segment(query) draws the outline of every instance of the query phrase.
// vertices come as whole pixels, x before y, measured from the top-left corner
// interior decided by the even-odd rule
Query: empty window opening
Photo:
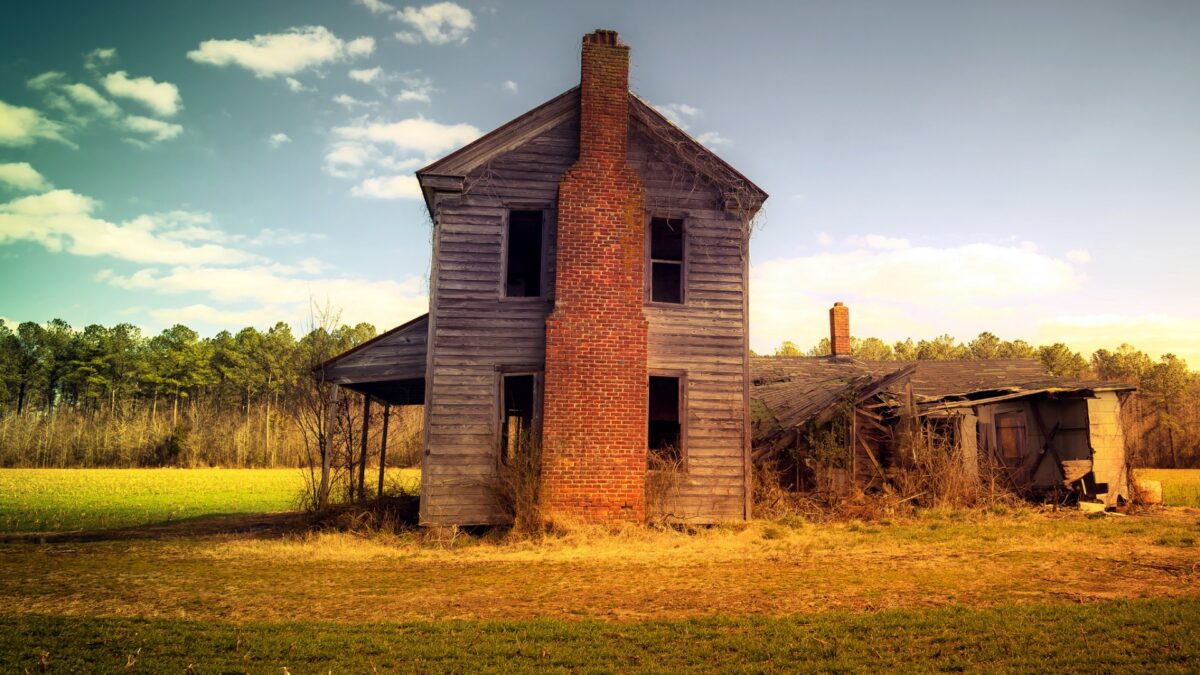
[[[683,221],[678,219],[652,218],[651,223],[650,252],[651,301],[656,302],[679,304],[684,302],[684,234]]]
[[[1025,455],[1026,429],[1025,416],[1023,412],[1017,411],[997,414],[995,418],[996,444],[1001,456],[1006,463],[1019,463]]]
[[[528,450],[534,439],[535,395],[535,376],[530,373],[520,375],[507,375],[503,377],[501,428],[501,460],[506,464],[512,464],[518,453]]]
[[[680,465],[683,458],[681,423],[680,377],[669,377],[651,376],[649,379],[648,434],[649,467],[653,469]]]
[[[537,297],[541,295],[543,232],[543,211],[519,211],[509,211],[505,281],[505,297]]]

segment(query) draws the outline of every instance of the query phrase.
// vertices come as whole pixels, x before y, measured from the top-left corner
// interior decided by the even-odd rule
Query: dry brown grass
[[[985,607],[1016,603],[1087,601],[1120,598],[1196,596],[1200,590],[1200,550],[1180,533],[1200,534],[1200,510],[1162,509],[1128,517],[1087,518],[1078,513],[1025,509],[1004,513],[929,510],[917,518],[815,525],[758,522],[686,532],[638,527],[580,528],[534,540],[406,532],[371,536],[326,532],[268,541],[245,536],[149,542],[0,546],[0,604],[9,613],[269,620],[318,619],[353,621],[460,618],[592,617],[610,619],[676,618],[964,605]]]

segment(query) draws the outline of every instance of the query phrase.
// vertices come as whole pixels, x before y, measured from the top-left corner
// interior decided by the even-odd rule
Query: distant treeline
[[[851,339],[852,356],[861,360],[884,361],[949,360],[1024,358],[1040,360],[1050,372],[1062,376],[1124,382],[1138,386],[1138,391],[1123,408],[1127,447],[1137,466],[1177,467],[1200,466],[1200,373],[1190,371],[1185,361],[1173,354],[1162,355],[1157,361],[1129,344],[1123,344],[1115,350],[1099,349],[1087,358],[1062,343],[1034,346],[1022,340],[1006,341],[989,332],[985,332],[965,344],[949,335],[914,342],[911,338],[891,344],[874,337]],[[831,353],[829,338],[825,338],[805,352],[793,342],[785,340],[775,352],[775,356],[825,356]]]
[[[0,320],[0,466],[134,466],[143,465],[304,466],[314,449],[297,424],[312,366],[377,335],[371,324],[314,329],[297,339],[289,325],[281,322],[264,332],[251,327],[206,338],[180,324],[148,337],[131,324],[91,325],[79,330],[58,319],[42,324],[28,322],[12,327]],[[409,412],[393,417],[389,448],[416,440],[411,427],[420,417]],[[389,452],[397,463],[412,459],[408,447]],[[350,414],[351,397],[342,398],[345,416]]]
[[[281,322],[264,332],[251,327],[206,338],[180,324],[148,337],[131,324],[74,328],[58,318],[45,324],[27,322],[13,328],[0,320],[0,466],[136,466],[143,465],[304,466],[316,450],[297,422],[311,402],[311,367],[377,335],[370,323],[314,329],[297,338],[288,324]],[[1138,394],[1125,406],[1127,443],[1139,466],[1200,466],[1200,374],[1190,372],[1184,361],[1169,353],[1157,360],[1129,345],[1093,353],[1089,360],[1061,343],[1036,347],[1020,340],[1005,341],[986,331],[965,344],[947,335],[928,340],[887,343],[877,338],[852,338],[852,355],[863,360],[918,360],[1038,358],[1055,374],[1126,382],[1139,386]],[[395,411],[388,442],[389,465],[415,462],[419,451],[420,411]],[[774,353],[786,356],[817,356],[830,354],[828,338],[806,351],[787,341]],[[354,435],[351,419],[361,399],[350,396],[340,399],[340,428]],[[359,442],[345,441],[347,454]],[[372,422],[374,444],[380,425]]]

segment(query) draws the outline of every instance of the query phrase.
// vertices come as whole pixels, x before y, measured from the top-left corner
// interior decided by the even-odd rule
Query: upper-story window
[[[652,218],[650,226],[650,301],[658,303],[682,304],[684,300],[684,255],[685,249],[684,224],[682,219]]]
[[[543,276],[543,230],[544,212],[539,210],[511,210],[508,215],[505,268],[504,273],[504,297],[538,297],[542,296]]]

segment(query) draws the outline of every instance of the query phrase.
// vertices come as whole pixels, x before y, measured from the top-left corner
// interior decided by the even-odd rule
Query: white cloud
[[[85,55],[85,66],[88,70],[97,71],[109,65],[115,61],[117,53],[115,48],[97,48]]]
[[[103,97],[94,89],[88,85],[80,83],[62,85],[62,91],[75,102],[90,108],[102,117],[109,118],[114,118],[119,116],[121,112],[120,107]]]
[[[74,148],[77,146],[63,137],[61,124],[45,118],[40,112],[34,109],[10,104],[0,100],[0,146],[27,146],[41,139],[57,141]]]
[[[406,79],[407,87],[394,97],[397,102],[412,102],[431,103],[431,94],[433,90],[432,80],[426,79],[411,78]]]
[[[407,6],[394,17],[409,25],[412,30],[398,32],[395,37],[404,43],[417,44],[422,41],[438,45],[454,42],[465,43],[471,31],[475,29],[474,17],[469,10],[452,2],[442,2],[418,8]]]
[[[349,57],[354,58],[368,56],[374,52],[375,46],[375,40],[371,37],[360,37],[350,41],[346,45],[346,52]]]
[[[356,0],[357,3],[367,8],[372,14],[382,14],[394,12],[396,7],[380,0]]]
[[[419,153],[427,157],[432,157],[460,147],[478,138],[481,132],[475,127],[467,124],[446,125],[422,118],[411,118],[393,122],[369,122],[361,120],[350,126],[338,127],[333,130],[335,137],[348,141],[356,141],[384,145],[390,145],[403,152]]]
[[[383,73],[382,67],[377,66],[369,69],[351,69],[348,74],[350,78],[356,81],[367,84],[373,83],[381,77]]]
[[[1090,252],[1085,249],[1073,249],[1066,252],[1065,257],[1071,261],[1080,264],[1085,264],[1091,261],[1091,257]]]
[[[64,72],[50,71],[41,74],[27,81],[27,86],[33,90],[41,92],[47,105],[64,113],[72,124],[85,127],[96,118],[114,119],[120,117],[121,108],[103,96],[89,85],[80,83],[69,83]]]
[[[369,178],[352,188],[353,196],[382,199],[420,199],[422,195],[420,186],[416,178],[410,175],[394,175]]]
[[[117,224],[92,216],[98,205],[94,200],[69,190],[60,189],[11,201],[0,205],[0,244],[17,241],[34,242],[53,252],[63,251],[79,256],[105,256],[145,264],[238,264],[253,261],[256,256],[213,243],[194,245],[188,241],[212,240],[197,233],[179,234],[188,227],[202,227],[206,215],[183,212],[140,216],[126,223]]]
[[[48,181],[27,162],[18,163],[0,163],[0,184],[5,184],[22,191],[33,192],[45,191],[51,187]]]
[[[26,84],[30,88],[35,90],[42,91],[59,86],[67,78],[64,73],[57,71],[47,71],[36,76],[28,80]]]
[[[354,178],[360,175],[366,167],[377,167],[392,172],[404,171],[417,168],[422,160],[418,158],[398,158],[384,152],[373,144],[350,141],[343,141],[331,146],[325,157],[324,170],[332,176],[343,178]]]
[[[817,242],[822,246],[831,246],[834,242],[834,238],[826,232],[822,231],[817,233],[816,238]]]
[[[285,77],[285,84],[289,91],[296,93],[309,92],[316,91],[315,87],[310,87],[306,86],[301,82],[295,78],[291,77]]]
[[[710,131],[699,134],[696,138],[697,141],[706,146],[730,145],[733,142],[719,133],[714,131]]]
[[[182,105],[178,87],[170,82],[156,82],[152,77],[142,77],[130,78],[125,71],[117,71],[104,76],[102,83],[110,95],[134,100],[144,105],[158,116],[167,117],[174,116]]]
[[[502,83],[501,87],[503,90],[514,94],[518,93],[519,89],[518,83],[512,80],[506,80]]]
[[[322,26],[294,27],[282,33],[255,35],[251,40],[205,40],[195,49],[186,54],[193,61],[220,67],[235,65],[251,71],[259,78],[293,75],[312,68],[369,54],[374,50],[374,39],[360,38],[346,42],[339,38]]]
[[[691,121],[693,121],[702,114],[701,110],[691,105],[679,103],[672,103],[663,105],[653,105],[655,109],[677,126],[685,130],[689,128]]]
[[[190,305],[172,310],[157,310],[156,318],[167,320],[201,320],[216,324],[243,325],[262,322],[268,325],[282,319],[301,326],[309,315],[310,302],[320,306],[327,305],[341,312],[342,322],[368,321],[381,328],[390,327],[427,311],[428,303],[423,280],[414,276],[401,281],[372,281],[358,278],[336,277],[305,277],[302,265],[298,267],[263,265],[232,269],[193,265],[174,267],[165,272],[149,268],[124,276],[110,272],[100,275],[99,280],[123,289],[169,295],[199,293],[219,305],[248,304],[253,306],[241,308],[217,308],[207,303]]]
[[[184,130],[181,125],[137,115],[130,115],[125,118],[124,125],[126,129],[146,136],[150,142],[159,142],[172,139],[179,135]]]
[[[333,101],[349,109],[360,106],[365,107],[373,107],[377,106],[377,102],[372,102],[364,101],[343,93],[332,98]]]
[[[273,134],[268,138],[268,142],[272,147],[277,148],[285,144],[292,142],[292,140],[286,133],[278,132]]]
[[[846,301],[852,308],[855,335],[875,335],[887,340],[951,333],[967,338],[981,331],[1032,330],[1034,317],[1058,314],[1059,303],[1082,286],[1082,276],[1069,261],[1057,259],[1017,245],[972,244],[950,247],[912,246],[901,240],[871,235],[847,238],[849,243],[860,247],[847,250],[826,250],[799,257],[775,259],[753,265],[751,273],[751,319],[753,348],[768,351],[787,339],[808,345],[827,335],[827,321],[822,324],[821,315],[834,300]]]

